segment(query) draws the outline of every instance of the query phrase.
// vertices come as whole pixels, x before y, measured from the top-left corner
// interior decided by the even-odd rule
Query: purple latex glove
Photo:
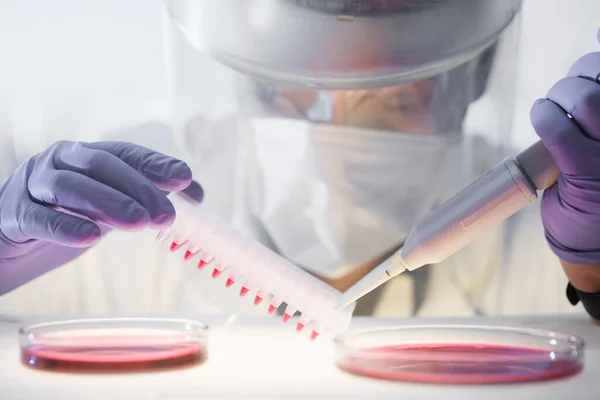
[[[203,192],[200,186],[192,180],[192,172],[184,162],[134,144],[119,142],[80,143],[63,141],[56,143],[45,151],[28,159],[0,186],[0,295],[5,293],[77,257],[99,241],[104,234],[114,228],[127,231],[167,227],[174,221],[175,211],[165,192],[185,190],[186,194],[198,201],[202,201]],[[70,212],[87,218],[79,218]],[[57,209],[66,210],[68,214]]]
[[[573,264],[600,264],[600,52],[588,54],[576,61],[569,71],[568,76],[555,84],[547,94],[547,98],[536,101],[531,110],[531,121],[535,130],[553,156],[561,172],[558,183],[544,192],[542,202],[542,217],[547,240],[552,250],[560,259]]]

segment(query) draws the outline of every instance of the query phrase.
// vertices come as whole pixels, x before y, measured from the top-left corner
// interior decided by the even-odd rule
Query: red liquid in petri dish
[[[338,359],[337,364],[342,370],[357,375],[379,379],[397,381],[442,384],[495,384],[553,380],[567,377],[579,373],[583,368],[580,362],[570,359],[551,359],[550,351],[532,348],[497,345],[465,344],[424,344],[377,347],[360,350],[360,354],[344,355]]]
[[[21,349],[21,362],[31,368],[56,372],[103,373],[134,372],[144,372],[189,367],[201,364],[206,358],[206,349],[202,344],[195,342],[166,343],[162,344],[158,343],[156,339],[145,340],[141,337],[127,343],[114,337],[89,337],[79,342],[75,341],[67,346],[47,344],[41,345],[34,345]]]

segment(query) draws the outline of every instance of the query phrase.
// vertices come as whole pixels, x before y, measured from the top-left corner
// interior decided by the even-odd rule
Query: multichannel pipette
[[[337,310],[336,306],[341,300],[342,294],[314,276],[257,242],[249,238],[232,228],[229,224],[200,205],[187,200],[185,195],[177,193],[169,195],[176,211],[176,219],[169,229],[159,232],[158,239],[160,243],[170,238],[170,250],[175,251],[185,247],[184,260],[189,261],[198,256],[197,269],[203,269],[210,265],[212,278],[217,278],[222,274],[226,274],[225,287],[232,287],[234,283],[240,281],[242,285],[239,294],[242,298],[253,291],[255,305],[259,304],[265,299],[270,298],[269,313],[273,314],[282,303],[286,304],[282,322],[288,322],[296,312],[301,313],[296,329],[299,333],[307,325],[312,325],[311,339],[315,339],[322,331],[327,330],[335,334],[343,332],[348,328],[354,308],[354,304]]]
[[[343,300],[337,305],[340,309],[352,303],[392,278],[405,271],[411,271],[428,264],[441,262],[468,244],[484,231],[506,219],[538,198],[537,192],[547,189],[557,181],[560,172],[551,155],[542,142],[538,141],[515,157],[507,159],[494,167],[481,177],[449,199],[414,226],[402,248],[391,257],[374,269],[344,293]]]

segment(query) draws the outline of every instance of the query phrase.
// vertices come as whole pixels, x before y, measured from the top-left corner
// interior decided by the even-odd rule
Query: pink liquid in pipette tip
[[[220,276],[223,271],[225,271],[226,267],[225,265],[219,263],[213,270],[212,274],[211,275],[212,278],[215,279]]]
[[[287,323],[291,318],[293,316],[287,313],[284,313],[283,318],[282,316],[282,321],[285,323]]]
[[[240,297],[244,297],[249,291],[249,288],[245,286],[242,286],[240,290]]]
[[[189,261],[192,258],[197,254],[199,253],[201,249],[195,245],[190,245],[186,251],[184,255],[184,259],[185,261]]]
[[[337,365],[342,369],[353,374],[379,379],[410,382],[446,384],[495,384],[553,380],[567,377],[579,373],[583,367],[581,363],[573,359],[553,359],[547,350],[515,346],[471,344],[433,344],[386,346],[361,349],[359,355],[349,355],[341,358]]]
[[[228,288],[230,288],[235,282],[231,277],[227,279],[225,286]]]
[[[173,252],[177,251],[179,249],[184,245],[188,242],[187,241],[181,242],[183,243],[178,243],[177,241],[173,241],[170,246],[170,251]]]
[[[310,339],[312,340],[316,340],[320,333],[320,332],[316,331],[318,330],[314,330],[311,332]]]
[[[201,259],[198,264],[198,269],[202,269],[207,265],[213,261],[214,257],[204,252],[201,257]]]
[[[302,315],[296,327],[296,331],[299,332],[301,332],[310,321],[310,318],[306,317],[307,316]]]
[[[281,304],[283,302],[274,296],[273,298],[270,305],[268,309],[268,313],[271,314],[273,314]]]
[[[263,301],[263,297],[259,296],[261,295],[256,295],[254,301],[253,305],[257,306]]]

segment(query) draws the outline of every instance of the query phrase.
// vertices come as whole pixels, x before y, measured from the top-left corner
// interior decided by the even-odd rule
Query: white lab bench
[[[554,330],[576,335],[586,339],[585,368],[578,376],[556,381],[536,383],[478,386],[454,386],[415,384],[380,381],[349,375],[337,369],[333,362],[332,337],[324,336],[313,342],[308,339],[309,332],[295,333],[295,321],[287,322],[293,326],[284,325],[278,318],[265,317],[239,318],[227,324],[225,318],[193,318],[209,323],[211,331],[208,361],[198,366],[182,370],[134,374],[94,375],[56,373],[33,370],[21,365],[19,355],[18,328],[24,324],[49,319],[0,317],[0,400],[25,399],[29,400],[140,399],[188,400],[195,399],[409,399],[525,399],[600,399],[600,327],[583,315],[559,315],[561,316],[460,319],[383,319],[355,318],[351,329],[370,327],[413,324],[472,324],[522,326]]]

